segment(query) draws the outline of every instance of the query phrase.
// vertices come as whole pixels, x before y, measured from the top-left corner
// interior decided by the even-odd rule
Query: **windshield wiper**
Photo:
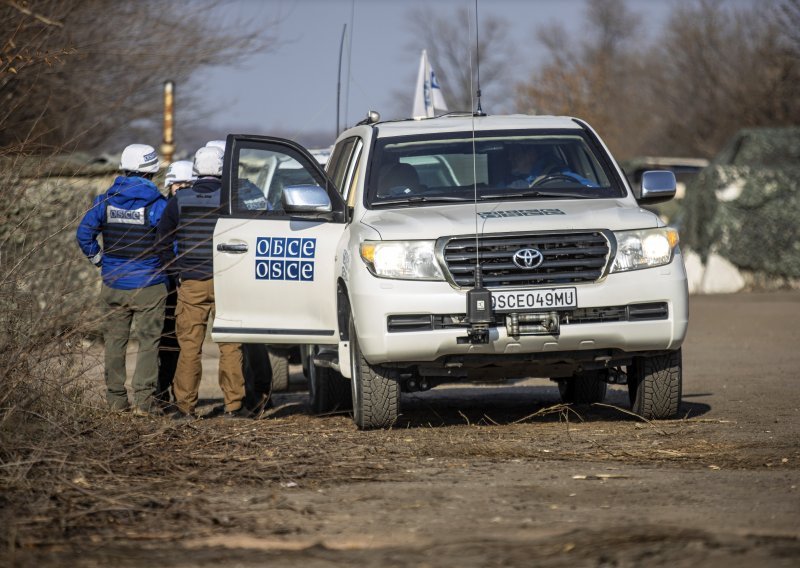
[[[435,203],[456,202],[471,201],[473,197],[440,196],[410,196],[404,198],[374,201],[372,205],[376,207],[386,205],[396,205],[422,203]]]
[[[551,197],[577,199],[591,198],[596,197],[575,192],[568,192],[546,191],[534,190],[536,191],[518,192],[507,192],[479,195],[480,199],[486,200],[501,199],[515,199],[536,197],[549,198]]]

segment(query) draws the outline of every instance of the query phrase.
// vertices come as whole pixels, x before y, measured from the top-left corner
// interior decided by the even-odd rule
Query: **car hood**
[[[466,204],[420,207],[386,210],[368,210],[360,221],[379,232],[383,240],[412,239],[434,239],[444,236],[472,235],[477,229],[480,234],[601,229],[624,230],[650,228],[662,225],[657,216],[639,207],[631,207],[629,202],[614,199],[530,201],[478,204],[477,226],[473,204]]]

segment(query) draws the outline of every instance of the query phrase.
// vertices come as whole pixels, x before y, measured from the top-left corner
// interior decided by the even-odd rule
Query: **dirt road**
[[[10,560],[18,565],[212,566],[726,566],[797,566],[800,562],[800,293],[692,297],[690,333],[684,348],[684,401],[681,420],[646,423],[626,415],[627,395],[623,386],[610,389],[606,407],[558,409],[558,390],[549,381],[532,379],[512,386],[445,388],[403,398],[403,419],[390,431],[356,432],[348,416],[311,417],[307,413],[304,391],[276,396],[282,410],[268,420],[224,422],[216,418],[178,427],[159,419],[132,419],[140,444],[125,450],[114,477],[87,472],[83,492],[116,483],[115,503],[128,509],[88,504],[57,539],[23,541]],[[209,382],[203,391],[213,399],[216,391]]]

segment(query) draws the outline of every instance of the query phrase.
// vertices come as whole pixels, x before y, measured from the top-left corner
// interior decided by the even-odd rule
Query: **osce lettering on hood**
[[[554,209],[547,208],[543,209],[506,210],[479,213],[480,217],[485,219],[490,218],[519,217],[550,215],[566,215],[566,213],[559,209]]]
[[[114,205],[107,205],[107,221],[110,223],[133,224],[140,225],[145,225],[145,208],[143,207],[133,210],[129,210],[113,206]]]
[[[259,280],[284,280],[305,282],[310,282],[314,280],[316,245],[316,238],[257,237],[256,242],[255,265],[255,277]]]

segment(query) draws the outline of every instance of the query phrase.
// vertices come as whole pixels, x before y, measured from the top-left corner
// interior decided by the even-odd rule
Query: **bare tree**
[[[537,37],[547,53],[550,60],[527,81],[517,86],[516,106],[525,113],[572,115],[586,119],[601,132],[616,154],[623,156],[632,154],[638,144],[635,127],[641,119],[642,112],[636,103],[640,93],[639,77],[641,73],[641,63],[636,48],[636,31],[641,17],[629,10],[623,0],[588,0],[583,29],[588,31],[584,40],[577,42],[570,38],[562,26],[539,27]]]
[[[659,120],[658,129],[653,133],[667,151],[713,156],[727,139],[740,128],[754,126],[775,126],[800,123],[800,100],[797,96],[797,86],[800,82],[800,60],[788,41],[796,31],[777,17],[781,8],[794,9],[795,18],[798,14],[796,1],[755,6],[751,9],[734,10],[718,1],[700,0],[695,4],[678,6],[668,23],[663,37],[650,56],[652,76],[651,95],[657,103]]]
[[[773,23],[777,25],[781,39],[785,48],[790,55],[796,58],[800,58],[800,0],[784,0],[778,3],[777,9],[773,13]]]
[[[160,85],[167,78],[183,83],[201,66],[230,62],[254,49],[270,49],[276,42],[277,22],[219,22],[226,14],[226,4],[213,0],[185,0],[170,2],[151,0],[124,2],[113,0],[3,0],[0,4],[0,109],[0,147],[10,151],[53,148],[94,147],[119,129],[140,127],[157,118],[161,106]]]
[[[585,29],[590,31],[586,40],[575,43],[562,28],[540,30],[539,39],[549,54],[549,61],[517,90],[517,104],[523,110],[529,112],[577,115],[595,125],[618,156],[623,158],[642,153],[713,156],[736,130],[750,126],[769,126],[800,123],[800,99],[796,93],[800,78],[800,0],[783,0],[743,9],[717,0],[699,0],[676,5],[666,23],[649,44],[639,41],[634,33],[639,17],[627,10],[624,0],[588,0]]]
[[[436,14],[424,9],[415,9],[409,13],[408,20],[415,39],[408,48],[415,48],[418,55],[423,48],[427,50],[450,110],[465,111],[475,110],[477,63],[474,17],[467,8],[460,8],[454,12]],[[511,90],[505,88],[505,80],[509,76],[510,56],[510,45],[507,36],[508,23],[499,17],[481,17],[479,32],[480,77],[482,90],[485,96],[484,107],[488,104],[495,108],[509,102]],[[411,87],[404,93],[410,109],[413,92]]]

